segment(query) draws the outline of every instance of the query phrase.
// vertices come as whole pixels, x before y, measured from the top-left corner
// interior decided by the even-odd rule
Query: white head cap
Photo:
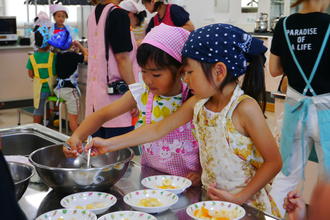
[[[53,16],[56,12],[61,11],[62,11],[66,13],[66,14],[68,18],[68,12],[67,8],[60,4],[53,4],[55,5],[50,5],[50,12]]]
[[[40,26],[44,26],[51,27],[52,25],[52,23],[50,19],[49,18],[49,17],[46,12],[42,11],[40,11],[37,16],[37,18],[34,23],[36,25]]]
[[[139,8],[138,4],[133,0],[126,0],[122,1],[119,5],[119,7],[120,7],[125,10],[133,13],[138,13],[140,11]]]

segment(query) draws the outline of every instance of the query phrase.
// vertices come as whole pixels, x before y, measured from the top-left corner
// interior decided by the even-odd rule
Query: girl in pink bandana
[[[145,38],[138,49],[137,56],[138,62],[142,69],[142,82],[129,85],[129,91],[117,101],[90,115],[82,123],[67,142],[73,150],[69,151],[64,147],[64,151],[67,156],[77,156],[77,150],[81,152],[81,142],[90,134],[96,131],[103,123],[137,107],[139,110],[139,117],[136,127],[160,121],[177,110],[188,97],[189,90],[185,84],[181,82],[181,77],[179,71],[182,64],[181,53],[184,43],[188,38],[189,32],[181,28],[161,24],[153,29]],[[200,183],[200,172],[199,151],[197,142],[193,136],[192,131],[192,123],[188,122],[162,138],[145,144],[141,146],[142,154],[142,165],[148,166],[165,173],[187,177],[196,185]],[[93,138],[94,141],[106,141],[101,138]]]
[[[115,151],[133,145],[147,142],[161,138],[173,130],[193,120],[195,137],[198,141],[200,152],[200,161],[202,168],[201,182],[207,191],[208,200],[226,201],[239,204],[245,203],[262,211],[280,217],[277,206],[269,194],[270,182],[281,169],[281,157],[276,142],[267,126],[262,109],[265,103],[263,62],[265,61],[264,54],[268,48],[263,46],[263,42],[234,26],[226,24],[213,24],[197,29],[191,33],[183,48],[182,53],[184,60],[183,64],[184,73],[183,78],[195,95],[185,102],[179,110],[160,122],[142,127],[124,135],[105,140],[93,139],[86,149],[92,148],[92,155],[96,155],[103,151]],[[238,77],[244,75],[244,79],[241,88]],[[165,147],[163,155],[167,155]]]

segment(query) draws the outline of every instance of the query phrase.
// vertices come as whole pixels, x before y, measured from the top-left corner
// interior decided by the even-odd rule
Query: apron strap
[[[306,75],[296,57],[292,48],[292,47],[288,34],[286,26],[286,22],[289,16],[285,18],[283,22],[283,29],[286,41],[287,41],[288,47],[292,57],[298,69],[306,84],[306,87],[304,88],[303,95],[306,95],[308,88],[313,95],[314,96],[316,96],[316,94],[312,87],[311,88],[311,83],[315,75],[316,71],[318,67],[325,48],[327,42],[329,37],[330,31],[330,25],[329,23],[327,31],[326,33],[321,47],[314,65],[310,76],[308,80],[306,76]]]
[[[148,97],[146,108],[146,124],[151,124],[152,113],[153,103],[154,94],[151,92],[149,92]],[[181,82],[181,86],[182,92],[181,91],[182,97],[182,103],[187,98],[188,94],[188,90],[186,85]]]
[[[34,55],[30,55],[30,60],[33,67],[34,75],[36,78],[40,78],[40,74],[39,69],[43,69],[44,68],[48,69],[48,77],[52,77],[54,75],[53,72],[53,61],[54,53],[49,53],[48,62],[46,63],[42,63],[40,64],[36,63],[36,61]]]
[[[151,92],[149,92],[148,97],[146,108],[146,124],[151,124],[151,120],[152,112],[153,102],[154,94]]]

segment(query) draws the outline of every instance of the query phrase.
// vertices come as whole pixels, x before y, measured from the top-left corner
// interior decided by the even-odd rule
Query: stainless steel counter
[[[52,190],[45,185],[41,184],[30,183],[29,187],[19,202],[19,204],[27,216],[29,220],[34,218],[46,212],[56,209],[61,208],[60,201],[66,194]],[[112,207],[104,214],[120,210],[130,210],[132,209],[123,202],[123,196],[128,193],[136,190],[143,189],[142,185],[140,183],[141,179],[147,176],[156,175],[161,173],[150,168],[144,167],[140,167],[137,163],[131,162],[129,168],[125,174],[108,192],[116,196],[118,200],[116,204]],[[199,187],[191,187],[181,195],[180,194],[178,203],[173,206],[168,210],[162,213],[154,214],[159,220],[190,220],[191,218],[187,215],[185,210],[188,205],[202,200],[204,193]],[[272,220],[276,218],[267,215],[255,209],[245,205],[244,207],[247,213],[243,220]]]

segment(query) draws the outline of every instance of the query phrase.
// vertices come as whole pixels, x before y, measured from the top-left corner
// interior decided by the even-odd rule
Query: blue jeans
[[[40,94],[40,98],[39,105],[38,109],[34,109],[33,115],[39,116],[43,116],[44,114],[44,106],[46,99],[47,101],[48,96],[52,95],[51,94],[50,92],[41,92]]]

